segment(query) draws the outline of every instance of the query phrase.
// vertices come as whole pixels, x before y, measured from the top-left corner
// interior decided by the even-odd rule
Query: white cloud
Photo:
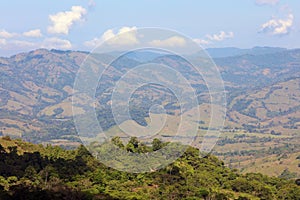
[[[11,38],[16,36],[19,34],[7,32],[6,30],[0,30],[0,37],[5,38]]]
[[[139,42],[137,36],[137,28],[135,27],[123,27],[116,32],[118,33],[113,33],[115,32],[111,29],[108,30],[104,32],[102,36],[99,38],[94,38],[93,40],[87,41],[84,44],[85,46],[90,47],[95,47],[101,43],[102,42],[106,41],[108,43],[106,44],[117,46],[129,45],[138,44]]]
[[[181,47],[186,45],[186,40],[183,38],[178,36],[174,36],[169,38],[168,38],[164,40],[154,40],[150,42],[150,46],[151,45],[159,47],[174,47],[181,46]]]
[[[35,43],[22,40],[6,40],[0,39],[0,44],[2,52],[6,51],[9,52],[17,52],[26,51],[34,49],[39,48],[38,44]]]
[[[234,37],[234,33],[230,31],[230,32],[221,31],[217,34],[207,34],[204,39],[200,38],[197,38],[193,39],[194,42],[200,45],[207,45],[211,44],[215,42],[219,42],[225,40],[225,39],[229,39]]]
[[[72,49],[72,45],[70,41],[54,37],[52,38],[47,38],[43,40],[31,42],[24,40],[17,40],[9,39],[11,40],[4,39],[0,39],[0,52],[5,54],[10,53],[8,54],[19,52],[23,52],[41,48],[52,49],[56,49],[67,50]]]
[[[84,45],[88,47],[92,47],[91,48],[95,47],[102,42],[101,38],[95,38],[89,41],[84,42]]]
[[[272,19],[262,25],[261,26],[261,32],[273,34],[271,35],[284,35],[289,33],[292,26],[293,26],[294,18],[293,14],[289,14],[287,18],[288,19]]]
[[[256,0],[256,4],[259,5],[275,5],[279,3],[279,0]]]
[[[193,39],[193,41],[200,45],[206,45],[210,44],[210,41],[203,39]]]
[[[232,38],[234,37],[234,33],[233,32],[229,32],[227,33],[223,31],[219,31],[221,32],[219,34],[207,35],[206,36],[209,40],[214,41],[223,41],[225,39]]]
[[[46,38],[43,42],[41,46],[42,48],[53,49],[63,49],[61,50],[71,49],[72,47],[72,45],[70,41],[54,37],[52,38]]]
[[[107,30],[103,35],[102,38],[103,40],[108,42],[108,44],[116,46],[131,45],[138,44],[139,42],[137,36],[137,28],[135,27],[124,27],[120,29],[117,34],[113,34],[115,33],[111,30]]]
[[[36,47],[36,44],[35,43],[22,40],[13,40],[9,42],[11,46],[12,45],[15,47],[27,48],[30,47]]]
[[[86,9],[80,6],[72,6],[71,11],[60,12],[54,15],[50,15],[49,18],[52,23],[52,25],[48,27],[48,31],[49,33],[60,34],[66,34],[66,36],[69,32],[69,30],[74,23],[75,22],[80,21],[82,18],[86,13]]]
[[[114,30],[110,29],[106,31],[105,31],[102,36],[101,39],[101,40],[105,41],[110,39],[116,36],[113,31]]]
[[[24,36],[29,37],[42,37],[42,34],[40,29],[33,29],[35,30],[31,30],[23,33]]]

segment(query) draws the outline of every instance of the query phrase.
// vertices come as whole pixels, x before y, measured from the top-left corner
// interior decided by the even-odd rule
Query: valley
[[[227,110],[225,126],[213,152],[229,166],[240,170],[244,173],[249,172],[259,172],[273,176],[279,176],[288,170],[293,178],[299,178],[299,162],[297,158],[300,154],[300,49],[256,49],[245,52],[235,53],[226,57],[216,57],[214,60],[220,71],[224,81],[227,99]],[[80,143],[73,120],[73,112],[77,115],[84,113],[84,99],[74,98],[73,84],[77,72],[88,52],[38,49],[27,53],[22,53],[8,58],[0,57],[0,135],[15,138],[20,137],[29,142],[62,146],[66,148],[76,148]],[[149,59],[156,63],[171,63],[175,60],[183,65],[185,64],[178,58],[166,55],[160,56],[150,55],[144,56],[142,60],[135,60],[136,56],[131,55],[123,59],[122,65],[111,66],[97,90],[96,95],[97,100],[96,104],[98,121],[105,130],[116,129],[111,113],[109,101],[113,85],[113,81],[132,66],[140,64]],[[149,109],[153,103],[164,105],[168,115],[172,119],[178,110],[178,105],[172,93],[157,85],[153,85],[141,89],[134,94],[133,99],[136,106],[131,109],[134,120],[143,126],[149,122]],[[178,65],[178,69],[183,73],[189,74],[190,80],[195,80],[193,86],[197,92],[202,120],[198,122],[200,135],[208,129],[210,118],[210,111],[209,96],[203,79],[193,75],[189,68],[185,68]],[[159,138],[166,141],[172,136],[173,130],[163,129]],[[194,142],[193,146],[198,147],[201,142],[201,137]],[[77,106],[72,108],[72,98]],[[174,123],[176,119],[172,120],[168,123]],[[124,136],[124,141],[129,140]]]

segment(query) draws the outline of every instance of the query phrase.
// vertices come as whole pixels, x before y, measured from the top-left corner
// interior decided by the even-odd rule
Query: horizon
[[[249,49],[256,46],[273,46],[291,49],[300,48],[299,36],[300,30],[300,14],[294,11],[300,7],[300,2],[289,0],[285,1],[275,0],[249,0],[238,2],[231,0],[224,2],[214,0],[202,2],[194,0],[190,2],[174,1],[168,0],[163,2],[156,0],[150,2],[142,0],[129,4],[125,2],[87,0],[63,1],[48,1],[38,2],[31,0],[20,2],[13,0],[2,5],[0,9],[0,56],[6,56],[41,48],[53,49],[90,51],[100,43],[123,32],[130,31],[145,27],[159,27],[170,30],[174,30],[185,35],[204,48],[218,48],[235,47],[245,49]],[[186,10],[190,12],[181,12]]]
[[[254,46],[250,48],[243,48],[231,46],[227,46],[223,47],[212,47],[204,48],[202,49],[206,51],[211,50],[224,50],[228,49],[245,50],[250,50],[267,48],[272,49],[281,49],[287,51],[296,50],[300,49],[300,47],[290,48],[281,47],[277,46]],[[92,51],[76,49],[72,50],[73,49],[67,49],[49,48],[37,48],[35,49],[28,50],[26,51],[22,51],[6,55],[0,55],[0,58],[9,58],[15,56],[15,55],[24,54],[40,50],[52,51],[56,51],[69,52],[69,51],[74,52],[80,52],[90,54]],[[112,52],[114,52],[113,50]],[[225,55],[224,57],[226,57]]]

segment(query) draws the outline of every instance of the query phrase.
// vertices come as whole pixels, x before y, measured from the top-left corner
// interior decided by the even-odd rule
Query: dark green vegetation
[[[183,156],[170,165],[153,173],[135,174],[120,172],[104,166],[95,160],[83,146],[81,146],[74,150],[64,150],[59,147],[35,145],[18,140],[12,140],[7,137],[3,137],[0,141],[0,199],[22,199],[26,200],[35,199],[64,199],[68,200],[79,199],[206,199],[216,200],[237,199],[241,200],[252,199],[259,199],[274,200],[278,199],[295,200],[300,200],[300,191],[299,180],[289,180],[272,177],[268,177],[261,174],[250,173],[243,175],[239,174],[236,170],[232,170],[225,166],[223,162],[211,155],[200,158],[198,149],[189,147]],[[113,142],[120,147],[135,152],[152,151],[161,148],[164,144],[157,140],[153,141],[153,148],[149,147],[145,148],[140,142],[133,138],[127,145],[123,145],[118,138],[114,138]]]

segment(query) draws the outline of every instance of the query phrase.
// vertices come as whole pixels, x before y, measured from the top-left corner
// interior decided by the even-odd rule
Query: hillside
[[[84,52],[77,52],[40,49],[32,52],[19,54],[8,58],[0,58],[0,91],[1,95],[0,104],[1,113],[0,120],[0,131],[4,134],[21,135],[30,139],[27,135],[38,133],[42,141],[48,141],[52,139],[59,139],[64,135],[73,135],[75,131],[71,121],[67,121],[72,117],[71,105],[72,93],[75,76],[80,64],[88,54]],[[220,69],[228,91],[227,102],[229,106],[228,119],[228,124],[234,126],[241,127],[241,125],[256,124],[261,120],[264,127],[260,129],[268,131],[275,128],[275,131],[292,133],[299,125],[297,117],[299,110],[299,84],[300,50],[287,50],[280,52],[271,53],[273,54],[243,55],[234,57],[220,58],[214,59]],[[118,77],[122,70],[127,70],[129,65],[136,65],[142,63],[133,60],[137,55],[127,55],[129,56],[116,64],[108,74],[111,78],[101,84],[108,88],[113,87],[111,81]],[[165,56],[157,58],[149,53],[140,58],[147,60],[152,59],[158,63],[168,63],[177,58]],[[206,87],[202,79],[198,77],[188,77],[196,81],[194,86],[200,94],[207,91]],[[107,91],[102,91],[100,86],[97,91],[100,106],[107,104]],[[178,68],[181,73],[190,73],[187,68]],[[74,109],[78,114],[84,111],[79,107]],[[108,109],[104,106],[99,111],[99,115]],[[277,123],[285,119],[281,126]],[[205,98],[199,101],[206,103]],[[154,89],[159,92],[162,88]],[[159,95],[159,99],[166,98]],[[57,129],[61,133],[54,133]]]
[[[213,156],[209,155],[203,158],[199,158],[199,152],[196,148],[189,147],[184,155],[173,163],[165,168],[152,173],[134,174],[117,171],[106,167],[96,161],[82,145],[75,150],[64,150],[59,147],[35,145],[19,140],[12,140],[6,136],[0,139],[0,175],[0,199],[63,199],[67,200],[80,199],[82,200],[87,199],[209,199],[216,200],[237,199],[241,200],[254,199],[283,199],[298,200],[300,196],[300,186],[295,185],[295,180],[291,181],[252,173],[242,175],[224,166],[224,163]],[[130,142],[125,146],[118,142],[119,146],[130,151],[137,151],[144,146],[140,141],[135,148],[131,148]],[[147,152],[154,151],[151,146],[142,152]]]
[[[267,170],[250,167],[253,160],[262,159],[269,156],[281,157],[284,153],[291,155],[300,152],[299,137],[300,88],[299,84],[300,70],[300,49],[290,50],[274,48],[254,48],[250,50],[224,49],[214,51],[219,54],[225,51],[229,53],[226,57],[215,56],[214,60],[219,68],[225,83],[227,95],[227,116],[225,126],[219,142],[215,149],[216,155],[221,156],[227,164],[245,171],[259,171],[279,176],[286,168],[297,173],[297,167],[288,164],[285,168],[279,167],[273,173]],[[88,54],[87,52],[38,49],[27,53],[23,53],[7,58],[0,58],[0,135],[9,135],[13,137],[21,137],[25,140],[35,143],[49,143],[70,148],[77,147],[80,143],[72,117],[72,99],[74,95],[73,86],[75,77],[80,65]],[[204,132],[208,127],[210,116],[209,96],[207,94],[207,88],[202,78],[195,75],[189,66],[178,57],[147,52],[138,54],[129,54],[111,66],[96,91],[96,109],[99,122],[106,130],[115,129],[115,125],[110,108],[110,97],[115,80],[119,79],[120,75],[134,66],[150,61],[161,64],[176,63],[174,67],[192,81],[200,102],[199,108],[203,116],[199,124],[199,129]],[[132,116],[139,124],[144,125],[149,121],[149,108],[154,104],[163,105],[171,119],[178,110],[178,105],[172,93],[157,85],[140,88],[133,96],[133,105],[130,111]],[[78,114],[84,113],[84,99],[74,98],[76,105],[73,111]],[[173,134],[171,130],[165,129],[161,139],[166,139]],[[262,167],[267,163],[258,160]],[[241,149],[246,152],[241,155]]]

